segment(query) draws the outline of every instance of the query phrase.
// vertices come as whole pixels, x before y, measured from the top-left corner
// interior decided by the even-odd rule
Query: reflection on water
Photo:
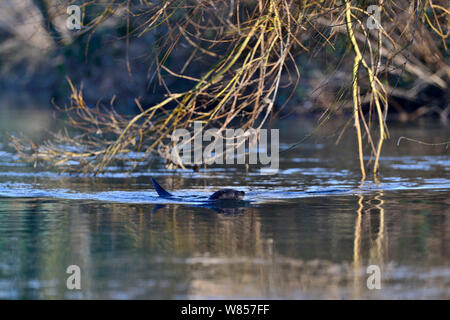
[[[450,206],[448,192],[438,191],[426,195],[416,192],[396,191],[387,196],[381,191],[375,194],[325,198],[315,198],[245,208],[237,214],[219,214],[209,209],[178,205],[167,205],[154,213],[154,205],[105,203],[95,201],[51,200],[19,198],[0,198],[0,298],[7,298],[284,298],[449,298],[450,278],[448,239]],[[72,264],[80,265],[82,272],[82,290],[77,292],[68,291],[65,286],[65,268]],[[382,270],[382,290],[368,291],[366,268],[374,263]]]
[[[258,169],[224,168],[209,171],[169,173],[159,168],[142,168],[130,175],[123,173],[123,167],[112,167],[101,177],[65,174],[21,164],[7,149],[5,144],[0,145],[0,298],[96,298],[141,299],[164,298],[350,298],[390,299],[405,298],[450,298],[450,251],[449,247],[450,181],[450,157],[445,149],[420,146],[399,150],[393,141],[386,145],[380,180],[360,182],[352,144],[335,146],[331,143],[307,144],[282,157],[279,174],[267,176],[260,175]],[[246,191],[246,201],[238,205],[218,205],[168,201],[157,197],[149,180],[150,175],[156,177],[162,184],[179,195],[207,196],[217,188],[230,187]],[[66,289],[66,268],[73,264],[80,266],[82,275],[80,292]],[[366,286],[368,265],[378,265],[381,271],[381,290],[369,290]],[[418,135],[428,133],[428,137],[445,136],[449,128],[435,126],[433,130],[417,131]],[[391,127],[391,136],[404,134],[404,128]],[[285,147],[291,142],[286,137]]]

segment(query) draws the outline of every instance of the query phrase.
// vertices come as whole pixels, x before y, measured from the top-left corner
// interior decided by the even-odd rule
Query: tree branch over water
[[[71,92],[70,105],[58,108],[63,114],[73,131],[54,134],[50,139],[39,145],[22,138],[12,137],[11,143],[23,158],[36,163],[51,163],[62,167],[96,174],[102,172],[113,161],[131,155],[135,164],[148,158],[153,153],[166,160],[167,168],[184,167],[169,161],[169,155],[175,143],[169,139],[176,129],[192,130],[193,123],[198,120],[205,127],[216,127],[221,132],[232,126],[238,126],[242,129],[262,128],[274,113],[280,93],[290,98],[297,89],[301,73],[310,71],[298,67],[298,57],[307,56],[311,58],[331,52],[336,59],[322,69],[331,68],[335,74],[340,67],[344,72],[333,101],[323,107],[324,111],[320,126],[338,112],[344,104],[351,102],[358,141],[362,175],[365,175],[363,148],[369,148],[375,158],[373,172],[376,173],[383,142],[388,136],[386,121],[392,80],[403,81],[404,74],[398,70],[405,70],[416,76],[431,74],[424,65],[435,64],[437,68],[447,68],[441,50],[447,51],[443,26],[449,13],[441,3],[430,1],[418,1],[414,7],[407,1],[375,1],[381,20],[377,29],[368,27],[374,13],[357,1],[340,1],[248,0],[193,1],[165,0],[154,2],[122,0],[101,2],[103,10],[86,21],[78,36],[86,38],[86,53],[92,42],[92,37],[112,18],[120,20],[123,36],[119,37],[125,46],[126,72],[120,77],[128,79],[136,86],[162,89],[155,102],[145,102],[138,95],[134,99],[136,114],[117,112],[111,98],[111,106],[88,104],[82,85],[73,83],[70,73],[67,79]],[[145,55],[149,63],[145,82],[138,82],[133,76],[142,66],[132,65],[138,58],[129,56],[132,49],[131,43],[138,43],[144,39],[152,39],[153,45]],[[432,73],[432,82],[447,87],[444,74]],[[35,1],[49,20],[43,1]],[[48,26],[51,34],[57,31],[50,20]],[[378,136],[378,144],[375,146],[373,134]],[[88,3],[83,8],[87,13],[90,9]],[[414,51],[414,56],[407,55],[408,50]],[[377,128],[373,128],[373,121],[377,121]]]

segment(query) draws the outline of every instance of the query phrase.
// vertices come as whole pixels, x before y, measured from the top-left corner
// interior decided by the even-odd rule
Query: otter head
[[[211,200],[241,200],[245,197],[245,192],[232,189],[222,189],[213,193],[209,198]]]

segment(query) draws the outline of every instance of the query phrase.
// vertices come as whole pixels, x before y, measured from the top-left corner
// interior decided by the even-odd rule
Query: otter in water
[[[209,201],[224,200],[243,200],[245,193],[244,191],[240,191],[232,189],[220,189],[212,194],[208,199]],[[151,180],[156,191],[160,197],[165,198],[174,198],[175,196],[168,192],[163,188],[152,178],[151,179]]]

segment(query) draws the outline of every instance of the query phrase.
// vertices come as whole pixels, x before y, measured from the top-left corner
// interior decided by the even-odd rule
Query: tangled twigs
[[[296,89],[300,75],[297,55],[307,54],[315,58],[321,52],[332,51],[341,62],[335,64],[334,68],[352,66],[350,72],[340,72],[344,80],[336,93],[336,101],[351,98],[352,114],[356,131],[361,174],[364,178],[366,174],[363,153],[366,144],[372,149],[374,175],[378,170],[383,141],[388,137],[386,121],[390,93],[398,94],[399,90],[389,90],[390,78],[401,79],[403,70],[421,80],[412,85],[416,90],[424,83],[446,88],[445,70],[449,70],[436,44],[448,36],[441,24],[448,17],[449,11],[435,0],[416,1],[413,7],[409,1],[377,1],[383,20],[378,30],[368,30],[366,22],[371,13],[356,1],[333,1],[259,0],[255,1],[233,0],[169,0],[136,2],[109,0],[103,13],[86,24],[80,35],[91,36],[108,17],[123,18],[126,29],[125,43],[127,76],[133,77],[130,66],[134,60],[128,57],[131,42],[150,33],[153,46],[146,55],[153,58],[149,66],[147,87],[153,86],[165,91],[149,102],[141,104],[139,97],[134,100],[139,112],[130,116],[117,113],[112,106],[107,108],[100,103],[94,107],[85,101],[82,87],[78,87],[68,80],[71,91],[70,106],[61,109],[72,131],[53,133],[50,139],[39,144],[17,137],[11,137],[11,143],[22,158],[36,163],[43,162],[96,174],[104,171],[112,161],[129,157],[136,164],[153,153],[167,159],[174,147],[171,136],[178,129],[192,130],[194,123],[202,123],[203,128],[212,127],[218,128],[218,134],[234,125],[245,131],[252,128],[261,129],[273,112],[277,97],[283,88]],[[324,122],[332,116],[335,108],[324,102]],[[428,70],[421,61],[431,58],[436,70]],[[169,167],[186,167],[180,156]],[[420,23],[420,42],[415,42],[416,28]],[[351,50],[338,50],[342,45],[351,44]],[[378,135],[378,144],[372,136],[373,132]],[[233,142],[234,149],[241,146],[239,142]],[[406,49],[414,50],[414,55],[409,55]],[[437,35],[440,41],[434,41],[432,35]],[[377,120],[377,129],[371,126]]]
[[[62,110],[68,117],[68,124],[83,134],[77,136],[59,135],[54,137],[60,145],[49,143],[39,146],[33,145],[27,149],[31,154],[30,159],[50,161],[57,165],[70,164],[83,159],[84,170],[97,174],[105,170],[109,163],[118,157],[131,151],[140,152],[141,158],[161,149],[174,131],[181,128],[189,129],[195,121],[200,121],[205,126],[218,125],[221,131],[225,130],[233,120],[240,120],[240,128],[245,130],[254,126],[260,128],[264,124],[272,110],[285,64],[292,43],[292,34],[298,33],[299,27],[292,24],[291,2],[270,0],[263,2],[243,19],[236,17],[234,23],[230,19],[222,21],[224,9],[217,6],[212,2],[193,2],[194,10],[201,14],[196,21],[192,20],[194,16],[188,8],[183,19],[176,21],[167,20],[166,10],[176,10],[166,2],[149,21],[152,26],[159,17],[169,24],[178,24],[179,28],[172,28],[168,38],[175,39],[185,38],[199,55],[217,58],[216,62],[201,77],[186,75],[173,70],[167,65],[162,65],[167,58],[159,59],[158,77],[165,86],[165,71],[171,76],[196,82],[190,90],[174,94],[169,88],[167,97],[153,106],[143,107],[136,101],[141,112],[132,118],[122,116],[110,110],[90,107],[83,99],[82,89],[77,89],[68,78],[71,91],[71,106]],[[11,141],[23,156],[25,143],[16,138]],[[166,58],[174,47],[174,43],[168,43]],[[69,153],[63,149],[74,146],[79,147]],[[173,34],[177,29],[182,38]],[[226,25],[216,26],[219,20]],[[229,49],[223,47],[223,43],[228,43]],[[230,10],[236,9],[225,2]],[[179,162],[177,166],[184,167],[183,163]]]

